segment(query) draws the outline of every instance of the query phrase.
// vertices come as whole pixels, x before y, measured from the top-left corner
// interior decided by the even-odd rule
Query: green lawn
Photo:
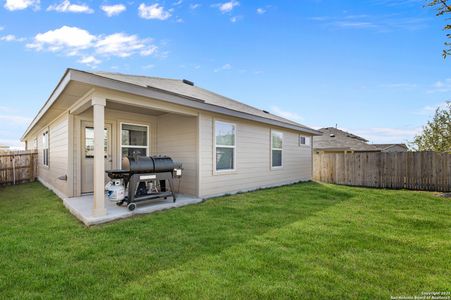
[[[81,224],[63,207],[62,203],[54,194],[37,183],[0,188],[0,299],[19,298],[187,298],[191,299],[222,298],[301,298],[340,299],[344,298],[387,299],[391,296],[416,295],[429,291],[451,291],[451,200],[422,192],[378,190],[308,183],[219,198],[199,204],[88,228]]]

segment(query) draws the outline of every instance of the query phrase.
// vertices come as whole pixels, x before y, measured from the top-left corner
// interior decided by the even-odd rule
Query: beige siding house
[[[62,197],[74,197],[93,192],[94,202],[93,211],[99,215],[106,214],[104,200],[105,169],[120,168],[122,156],[131,154],[154,155],[167,155],[183,163],[183,175],[180,185],[180,193],[205,198],[230,193],[311,180],[312,174],[312,136],[321,134],[313,129],[200,88],[188,81],[108,73],[97,73],[68,69],[48,99],[22,137],[28,148],[37,148],[39,155],[38,180]]]

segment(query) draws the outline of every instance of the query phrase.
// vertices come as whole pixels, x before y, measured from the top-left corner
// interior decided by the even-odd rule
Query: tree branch
[[[446,0],[439,0],[440,2],[440,4],[441,2],[443,6],[447,8],[446,9],[450,12],[451,12],[451,6],[449,6],[446,2]]]

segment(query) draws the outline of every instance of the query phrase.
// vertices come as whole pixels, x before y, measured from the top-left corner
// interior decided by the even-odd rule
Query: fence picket
[[[34,151],[14,151],[0,152],[0,185],[4,185],[17,184],[26,182],[30,182],[35,180],[37,176],[37,152],[33,150]]]
[[[358,186],[385,188],[439,191],[446,192],[451,191],[451,154],[446,153],[426,152],[400,152],[396,153],[372,152],[366,153],[342,153],[332,154],[324,153],[314,154],[314,180],[330,183]],[[0,179],[3,177],[0,172]]]

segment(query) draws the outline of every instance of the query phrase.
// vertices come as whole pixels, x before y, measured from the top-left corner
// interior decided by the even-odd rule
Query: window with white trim
[[[85,144],[84,142],[85,147],[84,152],[85,150],[85,158],[94,158],[94,128],[92,127],[85,127],[85,134],[84,139],[85,137]],[[107,158],[108,156],[108,137],[109,133],[107,128],[105,128],[104,131],[104,157]]]
[[[44,132],[42,138],[43,138],[42,142],[43,146],[43,165],[45,166],[49,166],[49,132],[48,130]]]
[[[236,126],[233,124],[220,121],[215,121],[215,155],[216,159],[215,164],[215,171],[230,171],[235,169],[236,143]]]
[[[282,162],[283,142],[283,133],[281,132],[272,130],[271,133],[271,165],[273,168],[282,167]]]
[[[307,136],[299,135],[299,146],[305,145],[306,146],[310,146],[311,144],[311,137]]]
[[[122,157],[127,156],[147,156],[148,154],[149,143],[148,138],[148,133],[149,129],[148,126],[131,124],[125,123],[121,123],[121,153]]]

